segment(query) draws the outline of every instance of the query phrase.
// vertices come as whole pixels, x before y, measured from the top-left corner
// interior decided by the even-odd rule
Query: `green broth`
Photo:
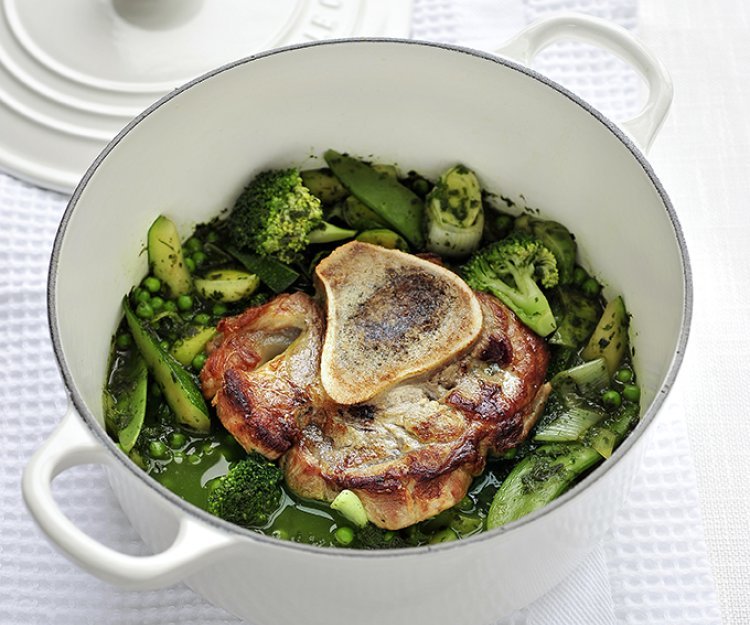
[[[148,473],[163,485],[187,501],[203,509],[207,507],[212,481],[226,474],[231,463],[241,459],[246,454],[235,445],[228,445],[211,437],[203,437],[194,439],[182,449],[175,450],[168,461],[154,461]]]
[[[208,435],[197,435],[172,423],[168,409],[162,399],[152,394],[149,398],[147,425],[139,441],[139,449],[147,450],[153,440],[167,443],[168,451],[165,458],[151,458],[145,450],[141,452],[140,461],[146,472],[164,486],[193,505],[206,510],[213,483],[227,473],[231,465],[245,458],[247,454],[229,433],[216,423]],[[396,533],[407,547],[428,544],[448,534],[459,539],[481,532],[494,495],[500,485],[521,457],[531,452],[536,446],[531,439],[512,452],[503,457],[488,459],[486,470],[474,480],[464,500],[455,507],[416,525]],[[335,538],[336,529],[352,526],[350,522],[331,508],[327,503],[302,499],[284,486],[281,505],[265,526],[251,529],[277,538],[310,545],[342,547]],[[185,442],[180,445],[169,445],[170,438],[176,434],[184,436]],[[358,548],[356,539],[349,547]],[[622,367],[630,366],[627,360]]]
[[[150,427],[146,429],[141,447],[146,449],[152,440],[167,441],[176,433],[185,436],[185,444],[170,447],[165,458],[150,458],[146,452],[141,458],[147,473],[161,484],[188,502],[202,509],[206,509],[213,483],[227,473],[231,465],[247,456],[245,452],[228,433],[219,426],[207,435],[197,435],[179,427],[153,423],[154,415],[163,414],[167,407],[163,404],[155,406],[153,397],[150,407]],[[285,540],[320,546],[341,546],[335,539],[336,529],[352,526],[350,522],[323,502],[302,499],[284,486],[282,500],[278,510],[266,525],[254,530]],[[403,530],[398,533],[404,541],[413,546],[428,544],[439,533],[451,527],[456,538],[464,538],[480,531],[493,495],[509,468],[510,462],[495,460],[490,462],[487,470],[475,480],[465,499],[457,508],[420,523],[411,531]],[[357,547],[356,541],[350,546]]]

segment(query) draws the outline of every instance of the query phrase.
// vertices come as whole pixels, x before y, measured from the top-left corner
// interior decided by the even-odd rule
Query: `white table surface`
[[[750,147],[750,42],[750,9],[744,0],[641,0],[638,10],[638,35],[669,68],[676,86],[675,103],[668,119],[649,156],[680,217],[691,255],[695,287],[695,308],[691,337],[683,368],[673,391],[683,409],[695,471],[704,533],[724,624],[745,625],[750,622],[750,454],[745,453],[750,436],[750,392],[743,378],[750,360],[750,335],[744,327],[750,319]],[[21,184],[13,201],[32,204],[41,191]],[[69,569],[52,557],[49,574],[57,577],[63,589]],[[43,408],[62,414],[64,397],[56,393]],[[38,537],[18,536],[18,542],[39,550]],[[0,251],[0,258],[12,253],[35,255],[33,247]],[[31,233],[31,243],[50,240],[51,232]],[[46,327],[22,340],[32,342],[45,340]],[[2,510],[0,520],[24,514],[22,510]],[[3,601],[12,601],[0,591],[0,623],[4,623]],[[617,623],[644,622],[619,613]],[[2,480],[3,495],[18,482]],[[40,379],[54,381],[55,373],[44,370]],[[591,0],[592,6],[608,4],[607,0]],[[33,600],[27,598],[29,613],[34,614]],[[7,433],[1,439],[6,443],[15,443]],[[30,575],[30,582],[36,587],[42,582]],[[106,495],[101,495],[104,504],[112,504]]]
[[[683,226],[694,271],[695,305],[691,335],[683,368],[673,392],[682,399],[696,471],[705,535],[724,622],[729,625],[750,624],[750,454],[746,451],[750,437],[750,386],[745,378],[750,362],[750,203],[750,7],[744,0],[642,0],[639,11],[639,36],[670,69],[676,88],[673,109],[649,157],[674,203]]]

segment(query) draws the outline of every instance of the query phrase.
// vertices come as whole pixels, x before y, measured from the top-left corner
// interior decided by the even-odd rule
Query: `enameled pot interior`
[[[304,46],[267,54],[223,68],[164,99],[123,132],[93,165],[73,197],[56,242],[51,272],[50,309],[54,345],[68,385],[84,419],[102,424],[101,398],[111,335],[120,316],[120,299],[146,273],[145,236],[149,225],[160,212],[170,216],[186,236],[196,223],[209,220],[231,206],[240,189],[262,168],[293,165],[303,168],[319,165],[318,155],[329,147],[433,175],[458,161],[474,169],[485,187],[567,225],[576,235],[584,261],[605,280],[607,296],[622,293],[632,317],[632,343],[646,407],[665,392],[676,372],[687,335],[690,301],[687,261],[677,222],[659,185],[643,158],[612,125],[561,89],[510,63],[455,48],[401,41],[350,41]]]

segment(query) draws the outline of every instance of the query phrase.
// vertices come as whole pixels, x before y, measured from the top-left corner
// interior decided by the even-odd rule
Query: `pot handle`
[[[648,150],[666,117],[673,98],[673,88],[671,79],[664,65],[655,57],[632,35],[624,28],[602,19],[582,14],[564,13],[538,20],[527,27],[496,51],[498,55],[504,56],[528,66],[539,51],[559,39],[575,39],[607,49],[633,66],[645,80],[648,88],[648,97],[642,111],[631,119],[620,123],[623,128],[644,151]]]
[[[68,557],[84,569],[106,581],[126,588],[142,590],[164,587],[179,582],[197,570],[213,562],[216,556],[234,542],[232,538],[185,516],[181,518],[174,542],[162,552],[147,556],[134,556],[121,553],[102,544],[79,529],[63,514],[52,496],[51,482],[59,474],[70,467],[86,464],[110,465],[114,460],[113,456],[99,443],[71,405],[61,422],[49,438],[35,453],[25,468],[22,481],[22,492],[29,511],[48,538]]]

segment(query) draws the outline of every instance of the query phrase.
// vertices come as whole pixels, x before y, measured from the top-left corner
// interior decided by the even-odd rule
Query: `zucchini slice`
[[[260,284],[260,280],[257,275],[234,269],[225,269],[212,272],[202,278],[194,278],[194,284],[197,292],[206,300],[228,303],[236,302],[248,297],[256,291]]]
[[[170,353],[181,365],[186,366],[190,365],[193,359],[204,350],[207,343],[216,333],[216,329],[212,327],[197,326],[192,329],[191,334],[175,341],[170,350]]]
[[[270,256],[262,256],[255,254],[242,252],[234,247],[230,246],[226,250],[243,265],[250,272],[258,276],[261,281],[270,289],[275,293],[281,293],[291,286],[300,276],[298,272]]]
[[[346,198],[348,191],[342,184],[333,174],[329,168],[320,168],[299,171],[304,185],[315,196],[324,204],[331,205]]]
[[[192,289],[192,277],[184,261],[181,242],[176,227],[172,221],[161,214],[153,223],[149,229],[147,237],[148,260],[151,273],[165,284],[169,291],[168,295],[173,298],[189,293]]]
[[[135,347],[131,347],[126,352],[117,354],[118,366],[108,380],[104,392],[104,408],[105,422],[108,428],[116,434],[121,448],[127,453],[133,448],[142,428],[145,417],[147,398],[147,366],[139,352]]]
[[[162,389],[166,401],[180,423],[198,432],[207,432],[210,428],[210,419],[207,406],[197,385],[188,372],[167,352],[162,348],[156,338],[138,319],[125,298],[123,305],[126,321],[139,351],[149,370]]]
[[[588,361],[601,357],[605,360],[609,374],[613,375],[626,355],[628,346],[628,316],[622,297],[618,296],[608,303],[587,345],[581,353],[581,357]]]
[[[392,230],[381,228],[362,231],[356,236],[356,240],[359,241],[376,245],[390,249],[395,249],[407,252],[409,251],[409,247],[405,239]]]

